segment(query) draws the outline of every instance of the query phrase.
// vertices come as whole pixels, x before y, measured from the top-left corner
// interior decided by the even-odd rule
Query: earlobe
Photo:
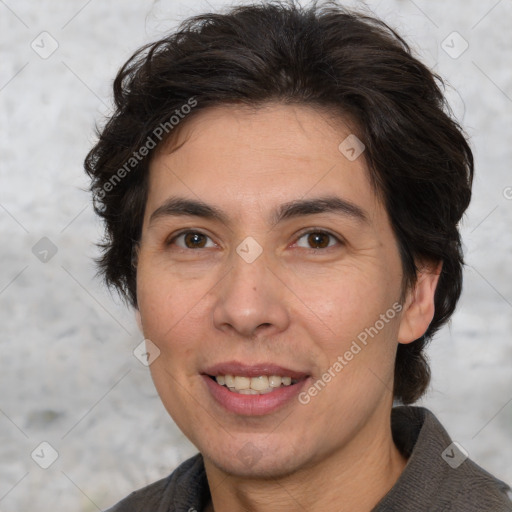
[[[421,337],[427,330],[434,316],[435,310],[434,298],[442,267],[442,262],[435,266],[424,267],[418,274],[417,280],[413,288],[409,292],[405,303],[398,334],[398,342],[404,344],[410,343]]]

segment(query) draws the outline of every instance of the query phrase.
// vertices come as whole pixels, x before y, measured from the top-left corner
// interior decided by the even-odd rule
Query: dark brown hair
[[[450,115],[442,91],[444,82],[414,57],[408,45],[394,30],[378,19],[340,7],[334,2],[315,3],[303,8],[291,0],[231,8],[227,13],[203,14],[184,21],[176,31],[164,38],[137,51],[120,70],[114,82],[115,111],[99,134],[99,140],[86,157],[85,170],[91,176],[95,210],[105,223],[106,231],[98,264],[105,281],[136,308],[136,267],[131,256],[140,237],[147,194],[148,168],[153,150],[175,133],[176,118],[182,125],[206,107],[233,103],[256,107],[270,101],[313,106],[339,113],[341,119],[349,120],[366,149],[363,154],[373,183],[386,208],[399,245],[404,274],[404,290],[415,284],[418,261],[442,262],[442,269],[435,296],[435,314],[426,334],[412,343],[398,346],[395,368],[394,397],[405,404],[415,402],[425,391],[431,378],[424,352],[425,345],[452,314],[461,292],[463,260],[458,224],[470,201],[474,158],[461,128]]]

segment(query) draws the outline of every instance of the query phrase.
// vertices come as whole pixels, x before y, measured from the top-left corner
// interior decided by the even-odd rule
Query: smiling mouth
[[[295,379],[289,376],[284,376],[272,375],[268,376],[264,375],[253,377],[226,374],[228,375],[219,375],[215,376],[209,375],[210,378],[233,393],[248,395],[259,395],[271,393],[282,387],[289,387],[307,378]]]

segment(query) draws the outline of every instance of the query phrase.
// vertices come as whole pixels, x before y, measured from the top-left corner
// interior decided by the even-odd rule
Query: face
[[[406,315],[400,306],[402,271],[397,244],[385,210],[372,189],[363,156],[350,160],[337,147],[351,133],[346,125],[308,107],[269,104],[257,110],[228,106],[207,109],[185,123],[172,148],[161,149],[150,165],[149,191],[138,254],[137,295],[144,335],[161,351],[150,367],[154,382],[164,405],[179,427],[213,466],[233,475],[276,476],[312,467],[335,456],[378,443],[391,409],[394,358]]]

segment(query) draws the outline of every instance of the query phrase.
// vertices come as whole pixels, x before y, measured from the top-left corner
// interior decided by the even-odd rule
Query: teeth
[[[250,388],[251,386],[251,379],[247,377],[239,376],[235,376],[234,379],[234,385],[235,389],[240,390],[245,390]]]
[[[266,375],[251,378],[243,376],[224,375],[220,375],[215,377],[217,384],[228,387],[231,391],[243,394],[248,394],[252,395],[257,394],[264,394],[272,392],[273,390],[282,386],[289,386],[297,381],[288,376],[283,377],[274,375],[272,376],[264,376]]]
[[[276,388],[281,386],[281,384],[282,380],[280,376],[270,376],[269,379],[269,386],[273,388]]]
[[[270,387],[269,386],[268,377],[266,376],[258,376],[260,377],[255,377],[251,378],[250,386],[252,390],[261,391],[266,389]]]

